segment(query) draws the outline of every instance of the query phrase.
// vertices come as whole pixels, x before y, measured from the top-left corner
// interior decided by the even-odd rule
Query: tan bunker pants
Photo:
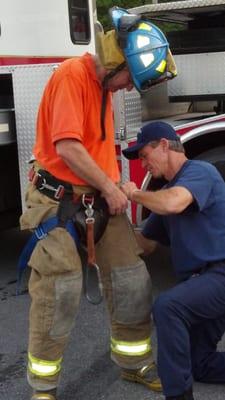
[[[75,319],[79,304],[82,287],[82,271],[81,260],[74,241],[70,234],[63,228],[58,227],[53,230],[43,239],[38,242],[31,256],[29,264],[32,269],[29,285],[29,290],[31,298],[28,361],[28,379],[31,386],[38,390],[47,390],[57,386],[63,354]],[[108,225],[102,237],[96,246],[96,258],[99,265],[111,322],[111,357],[120,367],[135,369],[147,364],[152,361],[150,337],[151,321],[150,316],[152,300],[151,295],[151,281],[145,265],[139,256],[140,252],[132,229],[126,215],[110,217]],[[21,218],[21,229],[32,229],[38,226],[40,222],[56,214],[58,203],[39,192],[34,186],[30,184],[26,196],[27,209]],[[87,186],[74,190],[80,194],[91,190]]]

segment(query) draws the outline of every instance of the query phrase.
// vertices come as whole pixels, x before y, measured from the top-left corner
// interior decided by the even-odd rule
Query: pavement
[[[59,400],[164,400],[163,394],[150,392],[139,384],[124,381],[120,379],[120,370],[110,359],[108,317],[104,303],[97,306],[90,305],[84,296],[82,296],[79,312],[75,324],[64,358],[64,366],[59,391]],[[30,301],[27,291],[27,282],[29,275],[29,271],[27,271],[20,296],[16,296],[16,263],[21,250],[28,237],[27,233],[22,233],[16,229],[0,233],[0,321],[1,325],[0,344],[0,400],[28,400],[30,391],[26,381],[26,354],[28,331],[28,317]],[[147,260],[148,268],[151,272],[155,294],[174,283],[169,253],[162,249],[151,259],[151,263]],[[225,400],[225,385],[211,385],[194,383],[195,400]],[[220,350],[225,350],[225,336],[219,345]],[[153,334],[154,349],[156,345],[155,333]]]

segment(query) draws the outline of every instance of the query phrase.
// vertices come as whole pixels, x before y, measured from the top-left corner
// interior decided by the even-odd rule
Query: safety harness
[[[40,223],[38,227],[34,229],[33,233],[24,248],[19,258],[18,267],[17,294],[20,294],[20,287],[23,274],[26,268],[32,253],[38,241],[46,238],[49,232],[57,227],[65,228],[71,235],[78,249],[84,247],[87,253],[87,267],[85,272],[84,289],[85,295],[89,302],[93,304],[98,304],[102,301],[103,293],[103,288],[99,268],[96,262],[95,249],[95,244],[101,237],[107,225],[109,216],[107,204],[104,199],[97,195],[92,193],[84,194],[80,196],[75,195],[72,187],[69,183],[59,180],[43,169],[40,169],[36,172],[33,167],[29,173],[29,180],[40,192],[54,200],[59,202],[57,214]],[[93,287],[93,278],[97,286],[92,295],[91,285]]]

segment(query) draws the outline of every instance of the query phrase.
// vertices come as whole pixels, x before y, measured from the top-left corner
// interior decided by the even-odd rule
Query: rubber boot
[[[57,400],[56,393],[56,389],[51,389],[53,390],[45,391],[34,391],[31,397],[31,400]]]
[[[156,363],[152,362],[151,364],[143,367],[138,370],[132,370],[122,369],[121,376],[123,379],[131,381],[145,385],[149,389],[158,392],[162,391],[162,387],[161,382],[158,376]]]
[[[182,394],[177,396],[172,396],[166,397],[166,400],[194,400],[192,388],[189,389]]]

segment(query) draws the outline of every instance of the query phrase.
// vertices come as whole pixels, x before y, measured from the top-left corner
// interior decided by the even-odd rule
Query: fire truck
[[[141,96],[136,92],[120,92],[116,94],[116,98],[114,103],[117,145],[117,152],[120,157],[122,175],[124,180],[134,180],[143,190],[158,190],[165,182],[153,179],[149,173],[145,174],[142,169],[139,161],[129,161],[121,156],[121,150],[133,144],[137,131],[145,122],[143,120],[164,120],[172,125],[181,139],[188,157],[205,160],[214,164],[225,179],[225,1],[217,0],[190,0],[153,4],[147,4],[134,8],[130,11],[147,17],[165,32],[177,66],[178,74],[175,79],[154,87],[150,90],[147,96]],[[133,221],[139,225],[147,216],[149,211],[140,206],[132,204],[130,212]]]
[[[42,92],[47,81],[54,70],[60,62],[67,58],[88,52],[95,53],[95,40],[96,8],[94,0],[6,0],[0,0],[1,15],[0,22],[0,179],[1,183],[0,196],[0,229],[5,229],[18,225],[18,220],[24,205],[24,194],[27,183],[27,175],[29,168],[29,161],[32,151],[35,133],[36,116]]]
[[[181,138],[188,157],[211,161],[218,168],[225,179],[225,24],[225,1],[215,0],[189,0],[155,4],[147,4],[128,10],[147,17],[165,32],[177,65],[178,75],[175,79],[152,88],[148,95],[140,96],[135,89],[130,92],[120,91],[114,95],[115,143],[123,181],[134,180],[141,188],[154,190],[159,189],[164,182],[154,181],[149,174],[145,175],[138,161],[128,161],[122,155],[122,150],[134,143],[138,129],[148,120],[164,119],[173,125]],[[0,33],[0,177],[1,184],[0,197],[0,228],[3,229],[18,225],[18,219],[24,206],[24,195],[35,133],[36,116],[42,92],[49,77],[60,62],[69,57],[79,55],[87,51],[95,53],[95,32],[99,27],[97,17],[95,0],[41,0],[37,2],[33,0],[0,0],[1,8]],[[139,224],[147,215],[147,210],[131,205],[129,211],[132,222]]]

